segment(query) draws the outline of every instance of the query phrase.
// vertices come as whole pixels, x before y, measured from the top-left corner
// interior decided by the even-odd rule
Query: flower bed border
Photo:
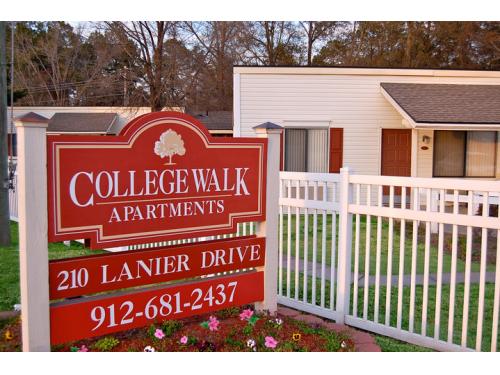
[[[280,305],[278,305],[278,314],[284,316],[315,326],[319,326],[328,329],[337,333],[342,333],[348,335],[354,344],[356,352],[381,352],[381,348],[375,341],[374,337],[368,333],[363,331],[357,330],[348,326],[325,320],[315,315],[309,314]]]
[[[354,344],[356,352],[381,352],[381,348],[375,341],[373,336],[366,332],[358,330],[348,326],[323,319],[315,315],[309,314],[280,305],[278,305],[278,314],[287,317],[306,323],[312,326],[318,326],[339,333],[345,334],[350,337],[350,338]],[[3,319],[13,318],[21,313],[17,311],[6,311],[4,312],[0,312],[0,317]]]

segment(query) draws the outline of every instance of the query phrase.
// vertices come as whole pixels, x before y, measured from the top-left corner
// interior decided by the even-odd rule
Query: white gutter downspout
[[[240,73],[234,73],[233,76],[233,137],[241,137],[241,98]]]

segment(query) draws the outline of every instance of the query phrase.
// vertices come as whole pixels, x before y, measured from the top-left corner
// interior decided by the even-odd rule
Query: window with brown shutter
[[[339,173],[341,168],[343,164],[343,128],[330,128],[330,154],[329,173]]]
[[[311,129],[303,128],[286,128],[284,139],[284,168],[286,171],[301,172],[305,172],[328,173],[328,129],[324,128],[315,128]]]

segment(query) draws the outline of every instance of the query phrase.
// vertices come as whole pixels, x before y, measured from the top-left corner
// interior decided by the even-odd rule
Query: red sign
[[[86,295],[101,292],[182,279],[232,270],[264,266],[265,260],[265,238],[252,236],[232,239],[209,241],[203,243],[180,245],[119,253],[113,253],[49,261],[49,272],[50,299],[58,299]]]
[[[51,325],[51,344],[59,344],[85,338],[103,335],[147,325],[157,321],[176,319],[263,300],[263,272],[251,272],[210,279],[196,283],[179,284],[137,292],[101,298],[94,297],[52,305],[50,313]]]
[[[75,239],[90,238],[92,249],[235,232],[237,222],[264,220],[265,213],[266,139],[246,138],[212,138],[203,125],[189,116],[174,112],[156,112],[139,117],[131,122],[116,136],[48,136],[48,172],[49,242]]]

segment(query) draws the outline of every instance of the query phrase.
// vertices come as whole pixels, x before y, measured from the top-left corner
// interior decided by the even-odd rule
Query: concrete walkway
[[[309,314],[293,309],[279,305],[278,306],[278,315],[292,318],[303,322],[315,327],[322,327],[330,330],[342,335],[349,337],[353,344],[356,352],[381,352],[381,348],[376,342],[373,336],[366,332],[352,328],[342,324],[335,323],[326,319],[321,318],[317,316]]]
[[[471,272],[470,279],[471,283],[480,283],[480,272]],[[494,283],[495,281],[495,272],[486,272],[484,281]],[[451,273],[442,273],[442,284],[445,285],[450,284],[451,280]],[[463,283],[465,280],[465,272],[458,272],[456,275],[456,283]],[[406,273],[403,277],[403,286],[411,286],[411,275]],[[423,285],[424,281],[424,274],[418,274],[415,278],[415,285]],[[437,285],[437,274],[429,274],[429,285]],[[330,281],[331,271],[330,266],[326,265],[325,270],[325,279]],[[358,275],[358,285],[363,288],[365,281],[364,272],[362,275]],[[399,275],[392,275],[391,280],[391,285],[397,286],[399,281]],[[316,262],[316,277],[321,279],[321,264]],[[387,275],[380,275],[380,285],[387,285]],[[368,283],[370,286],[375,285],[376,279],[375,275],[370,275]],[[313,262],[308,262],[307,272],[310,277],[312,274],[313,266]],[[295,257],[291,257],[290,267],[291,271],[295,271]],[[302,274],[304,270],[302,258],[300,259],[299,266],[300,271]],[[286,270],[287,259],[283,259],[283,270]],[[355,274],[351,273],[351,278],[353,278]],[[337,275],[337,270],[334,271]]]

